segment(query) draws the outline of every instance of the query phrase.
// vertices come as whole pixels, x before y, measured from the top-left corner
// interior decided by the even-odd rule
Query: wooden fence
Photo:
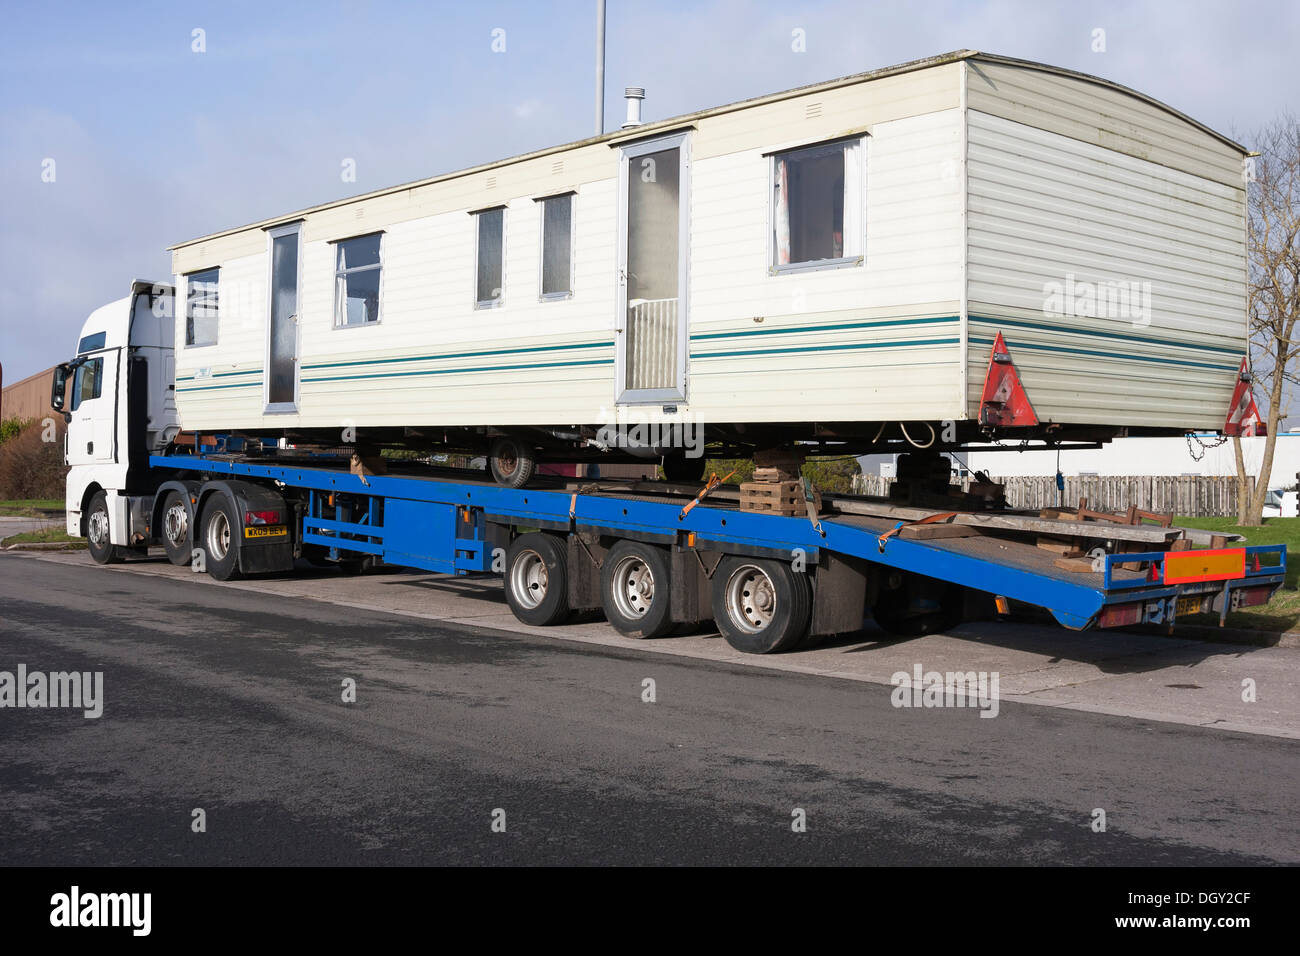
[[[1090,476],[1065,478],[1065,491],[1058,493],[1054,477],[1011,476],[992,480],[1004,484],[1008,507],[1019,510],[1033,510],[1060,505],[1075,507],[1081,498],[1086,498],[1090,509],[1121,514],[1131,506],[1151,512],[1200,517],[1235,517],[1237,513],[1237,482],[1235,477],[1203,476]],[[873,475],[855,476],[854,493],[886,497],[894,479]]]

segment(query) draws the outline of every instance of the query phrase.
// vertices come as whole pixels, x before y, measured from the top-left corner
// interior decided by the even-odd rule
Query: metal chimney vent
[[[645,89],[638,87],[625,88],[625,95],[627,106],[626,119],[621,128],[626,129],[632,128],[642,125],[641,112],[641,103],[645,98]]]

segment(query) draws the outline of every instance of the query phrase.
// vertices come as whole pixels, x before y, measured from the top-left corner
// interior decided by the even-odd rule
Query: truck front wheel
[[[238,555],[240,524],[237,518],[237,510],[228,495],[217,493],[209,497],[203,508],[200,524],[201,532],[201,546],[204,553],[205,569],[213,578],[222,581],[235,580],[242,576],[238,566]]]
[[[111,543],[109,514],[106,492],[101,490],[92,497],[86,519],[86,528],[87,548],[92,559],[98,564],[110,564],[123,562],[125,554],[124,549]]]

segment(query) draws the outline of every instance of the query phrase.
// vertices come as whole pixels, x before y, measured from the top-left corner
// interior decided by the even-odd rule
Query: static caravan
[[[604,454],[671,454],[688,428],[733,451],[802,442],[854,451],[962,447],[994,437],[1060,441],[1223,429],[1247,353],[1244,148],[1152,98],[1094,76],[973,51],[961,51],[668,119],[627,125],[617,132],[303,210],[179,244],[172,249],[176,289],[176,404],[187,432],[231,431],[339,445],[341,433],[359,445],[495,445],[494,462]]]

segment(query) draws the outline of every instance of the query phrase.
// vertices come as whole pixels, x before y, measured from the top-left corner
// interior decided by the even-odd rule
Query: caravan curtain
[[[789,164],[787,160],[781,159],[776,162],[776,172],[774,186],[774,200],[775,264],[780,265],[790,264],[791,259],[790,225],[788,192]]]
[[[862,145],[860,139],[844,144],[843,151],[844,173],[844,189],[842,223],[843,237],[842,257],[853,257],[861,255],[863,251],[864,219]]]

